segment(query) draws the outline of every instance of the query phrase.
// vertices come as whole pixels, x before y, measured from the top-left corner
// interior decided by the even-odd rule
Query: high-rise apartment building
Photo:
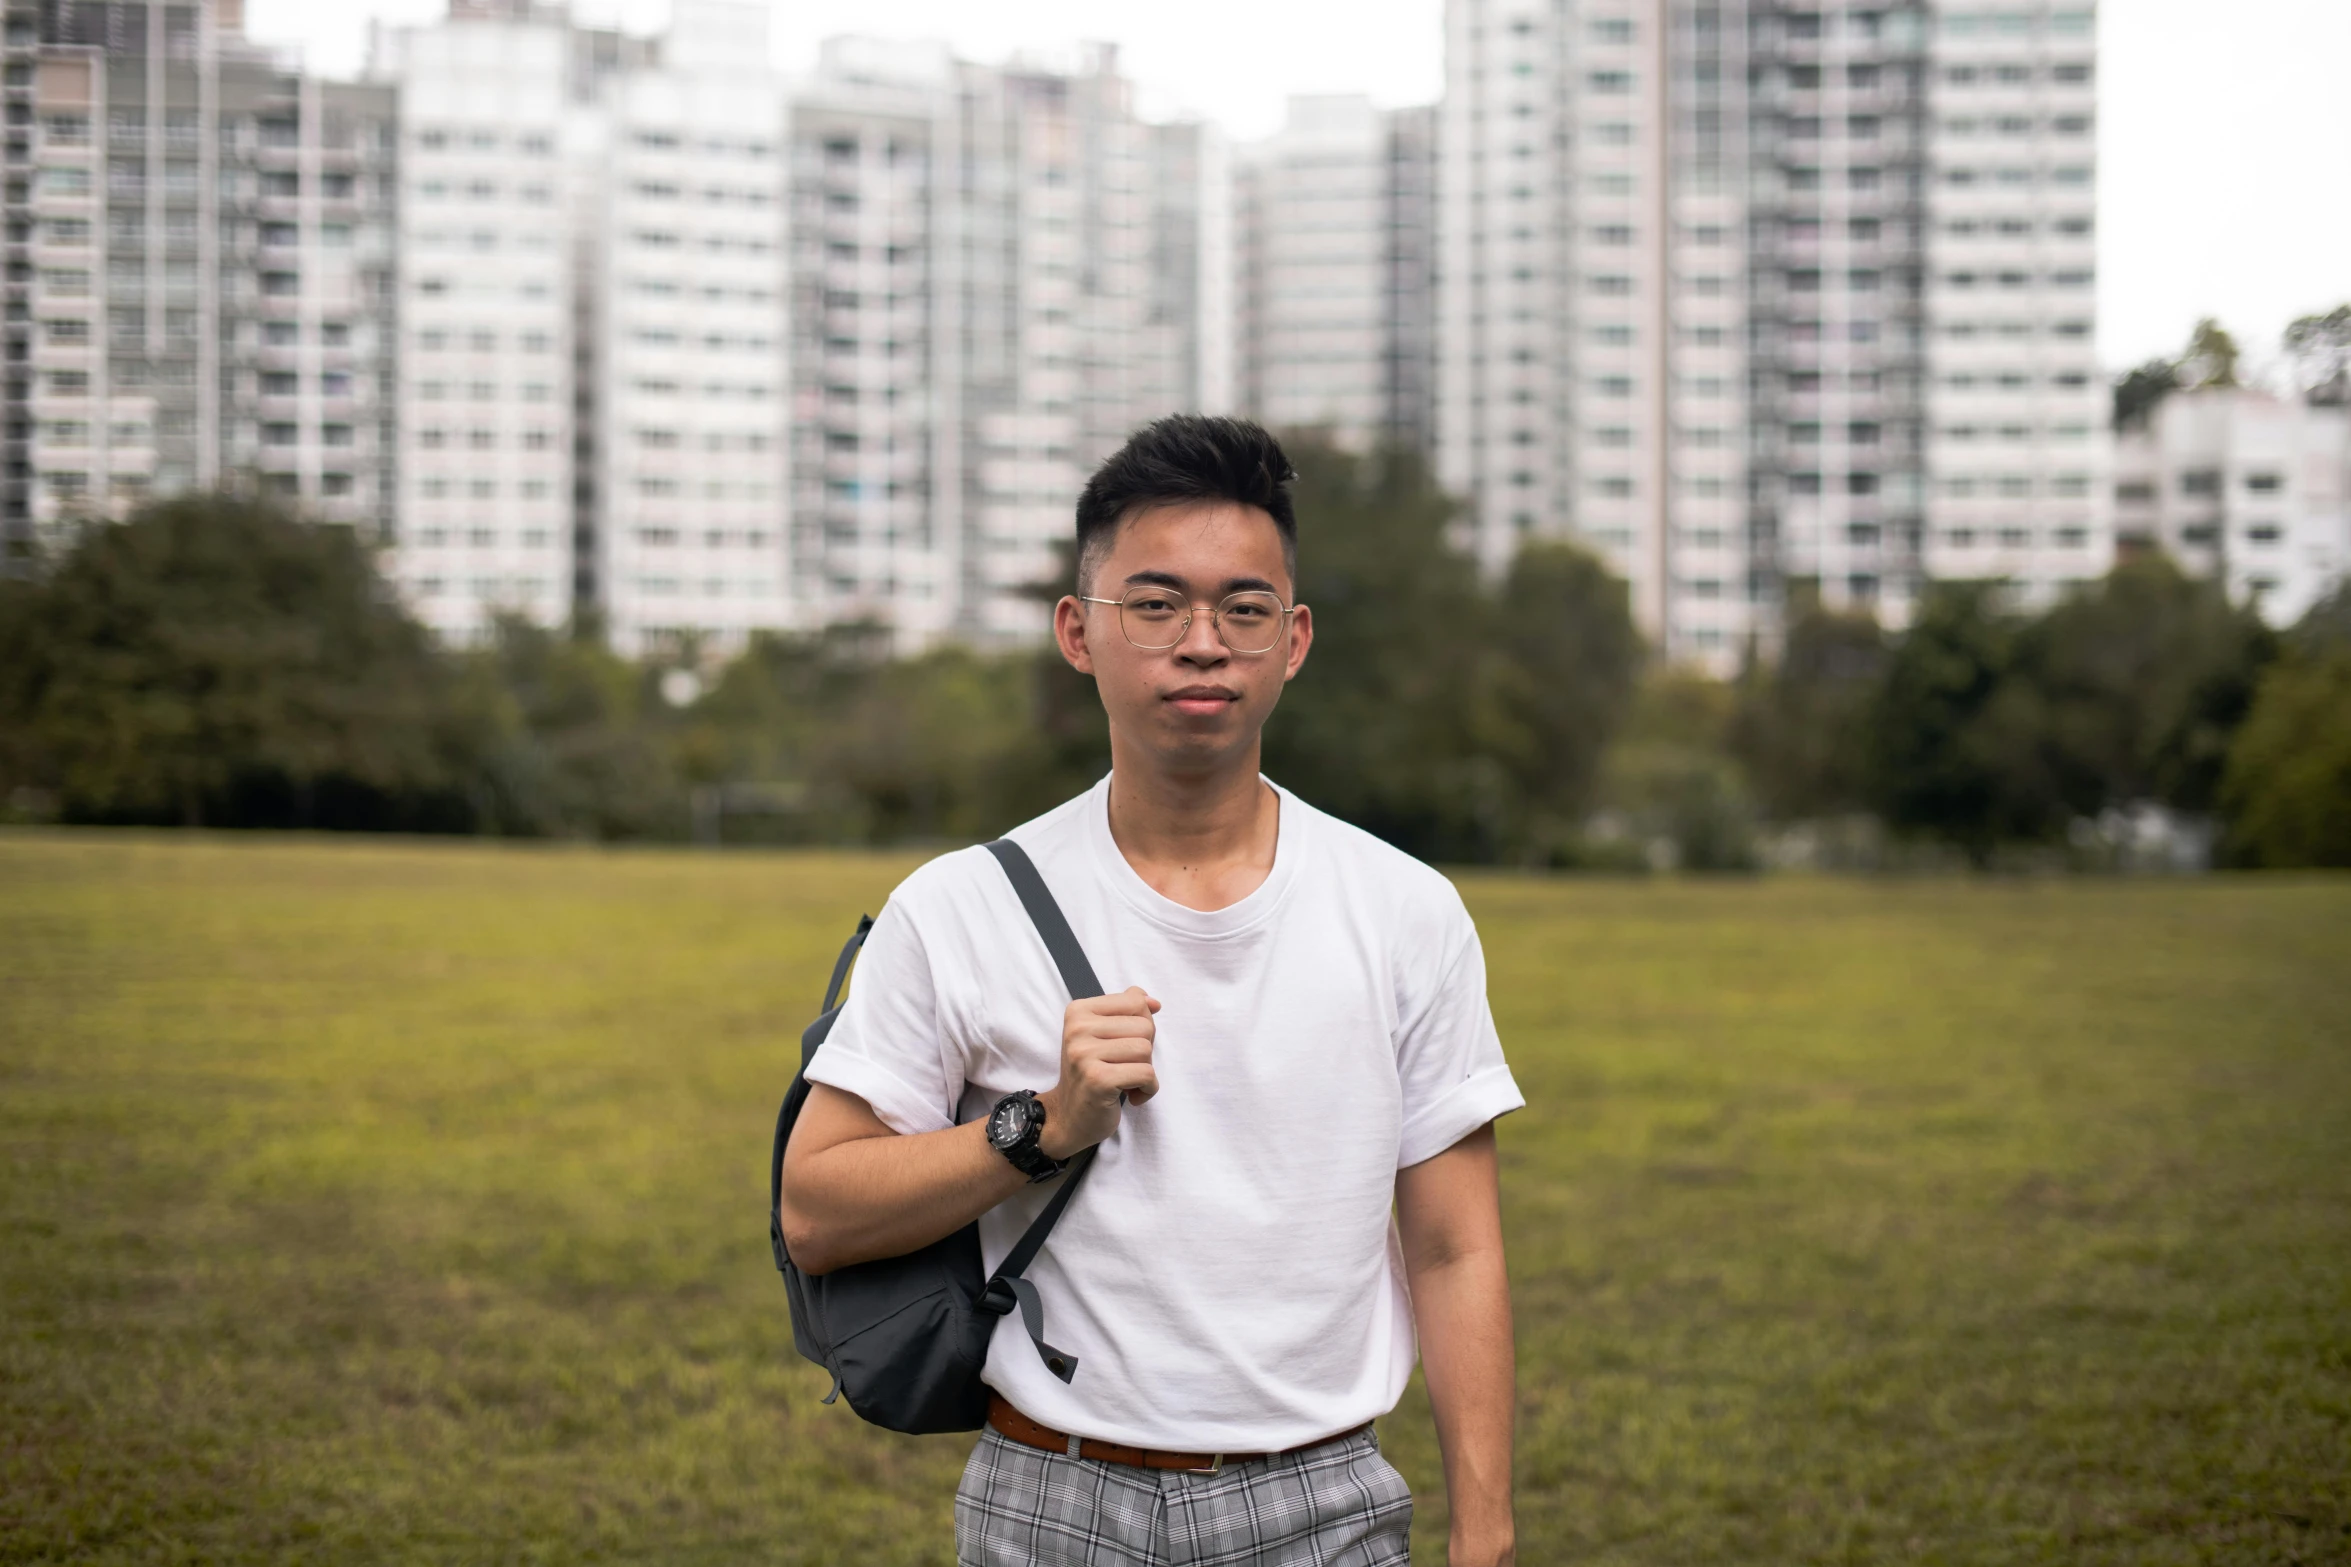
[[[1609,0],[1558,6],[1515,0],[1457,0],[1447,8],[1447,89],[1440,184],[1438,444],[1440,477],[1469,503],[1471,540],[1488,569],[1500,570],[1523,539],[1572,537],[1592,548],[1629,582],[1637,622],[1673,656],[1721,659],[1744,642],[1754,623],[1747,517],[1746,69],[1742,6]]]
[[[727,0],[680,0],[654,57],[609,79],[593,123],[601,153],[584,150],[587,195],[575,267],[584,423],[595,461],[582,472],[582,596],[597,605],[612,645],[632,655],[702,637],[732,648],[753,632],[797,623],[789,592],[786,227],[788,179],[782,82],[769,71],[766,7]]]
[[[2110,568],[2114,555],[2109,392],[2095,354],[2096,18],[2090,0],[2008,0],[1998,4],[1936,7],[1925,53],[1926,209],[1916,265],[1925,278],[1923,525],[1917,574],[1928,578],[2007,579],[2023,603],[2039,605]],[[1894,618],[1902,611],[1897,560],[1886,578]]]
[[[1871,607],[1900,624],[1927,576],[2010,577],[2029,600],[2102,571],[2111,555],[2092,343],[2092,18],[2086,0],[2020,0],[1960,8],[1786,0],[1453,0],[1447,11],[1448,90],[1441,206],[1439,473],[1469,500],[1478,552],[1497,569],[1523,536],[1577,537],[1627,577],[1638,622],[1668,655],[1728,667],[1750,641],[1774,635],[1786,580],[1811,579],[1828,603]]]
[[[1292,98],[1283,130],[1238,154],[1234,174],[1234,401],[1250,416],[1276,429],[1323,429],[1344,447],[1362,451],[1382,442],[1425,451],[1429,445],[1434,371],[1435,110],[1425,107],[1382,112],[1360,95]]]
[[[11,557],[21,557],[85,520],[116,517],[148,497],[221,482],[261,486],[327,518],[381,532],[391,517],[388,383],[392,341],[393,99],[378,89],[310,80],[242,40],[236,4],[105,3],[5,8],[6,359],[0,373],[0,432],[8,446],[0,483],[0,525]]]
[[[1035,637],[1045,624],[1032,587],[1048,574],[1086,472],[1146,418],[1202,403],[1218,368],[1200,324],[1222,298],[1204,261],[1220,237],[1216,147],[1198,128],[1143,124],[1108,48],[1091,48],[1077,69],[972,66],[939,49],[844,38],[827,46],[816,73],[794,87],[791,104],[792,194],[793,588],[806,625],[873,622],[906,646],[946,636],[986,644]]]
[[[971,66],[934,47],[836,39],[810,78],[789,84],[769,75],[764,7],[741,0],[680,0],[667,33],[648,40],[581,26],[540,0],[456,0],[446,21],[381,38],[373,74],[400,87],[405,134],[399,583],[442,635],[477,636],[498,613],[590,617],[623,652],[738,645],[750,632],[864,622],[911,648],[945,636],[984,643],[1036,636],[1044,622],[1028,588],[1047,573],[1085,471],[1143,418],[1200,403],[1227,368],[1204,344],[1225,341],[1219,146],[1198,126],[1144,124],[1108,48],[1092,48],[1075,69]]]
[[[551,624],[578,617],[630,655],[700,643],[731,648],[751,632],[795,623],[787,588],[783,89],[768,69],[764,8],[737,0],[680,0],[666,34],[650,39],[575,24],[563,9],[529,0],[457,0],[445,21],[379,36],[372,72],[402,92],[406,187],[400,229],[407,292],[400,418],[402,514],[394,576],[418,612],[445,637],[476,637],[501,613]]]
[[[2351,575],[2351,408],[2243,388],[2178,391],[2162,401],[2141,424],[2116,440],[2115,525],[2120,549],[2163,552],[2193,574],[2222,580],[2233,601],[2255,604],[2272,625],[2289,625]]]
[[[444,23],[382,33],[370,71],[401,93],[401,190],[397,232],[402,261],[397,443],[398,526],[389,569],[413,610],[445,639],[474,639],[502,612],[557,625],[572,612],[575,395],[572,234],[583,198],[571,176],[584,111],[575,98],[577,43],[567,22],[519,0],[515,5],[459,4]]]

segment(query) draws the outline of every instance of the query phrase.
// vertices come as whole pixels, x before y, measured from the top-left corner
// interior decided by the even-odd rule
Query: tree
[[[2232,336],[2212,317],[2200,319],[2193,330],[2188,348],[2180,364],[2180,374],[2191,389],[2235,389],[2241,385],[2237,372],[2241,354]]]
[[[1813,593],[1795,599],[1780,659],[1770,666],[1752,665],[1741,675],[1728,734],[1728,746],[1743,764],[1761,805],[1772,817],[1785,821],[1855,812],[1865,808],[1869,792],[1866,718],[1890,660],[1887,639],[1872,615],[1827,610]]]
[[[2250,714],[2231,747],[2220,795],[2228,820],[2227,851],[2237,862],[2258,867],[2351,867],[2351,648],[2336,643],[2309,654],[2298,652],[2274,666],[2263,676]]]
[[[2286,640],[2292,648],[2306,655],[2316,655],[2332,647],[2351,648],[2351,577],[2338,581],[2330,592],[2313,603],[2287,635]]]
[[[1752,800],[1729,745],[1739,694],[1720,680],[1683,670],[1656,669],[1642,682],[1623,729],[1608,752],[1602,789],[1605,802],[1643,844],[1663,838],[1672,845],[1679,868],[1698,871],[1751,871],[1757,863]]]
[[[1358,458],[1308,435],[1291,439],[1300,534],[1299,598],[1315,612],[1316,648],[1266,730],[1266,770],[1306,799],[1427,859],[1481,860],[1542,855],[1588,811],[1601,753],[1625,710],[1640,652],[1622,588],[1593,558],[1560,544],[1524,550],[1498,588],[1481,583],[1475,563],[1447,537],[1455,509],[1414,454],[1391,450]]]
[[[1993,761],[1996,728],[2013,732],[2018,715],[1993,713],[2015,663],[2017,626],[1997,605],[1998,584],[1950,581],[1930,587],[1908,632],[1898,641],[1868,714],[1871,796],[1881,815],[1893,827],[1944,839],[1964,849],[1978,864],[1988,862],[1996,845],[2006,837],[2046,835],[2048,824],[2018,809]]]
[[[1454,509],[1415,456],[1392,451],[1361,459],[1309,434],[1286,439],[1300,478],[1292,491],[1299,520],[1298,600],[1313,609],[1315,649],[1265,730],[1265,769],[1302,797],[1425,858],[1487,859],[1496,854],[1514,815],[1508,782],[1494,756],[1496,731],[1507,722],[1496,709],[1491,607],[1470,560],[1445,537]]]
[[[2015,679],[2032,689],[2042,734],[2034,744],[2057,794],[2071,814],[2090,815],[2110,804],[2148,799],[2194,813],[2213,810],[2231,738],[2248,711],[2261,670],[2276,654],[2277,640],[2252,609],[2232,606],[2218,582],[2189,578],[2164,557],[2123,562],[2095,587],[2060,604],[2020,633]]]
[[[2306,400],[2313,405],[2340,407],[2351,403],[2351,303],[2345,303],[2328,312],[2303,316],[2290,323],[2283,336],[2284,345],[2295,366],[2295,379]]]
[[[91,527],[43,582],[13,586],[0,621],[0,731],[14,782],[53,791],[68,820],[228,825],[456,829],[470,824],[462,727],[451,722],[448,675],[424,631],[400,609],[348,528],[309,524],[260,501],[199,494],[151,506],[122,525]]]
[[[1631,711],[1644,651],[1630,613],[1628,589],[1597,557],[1566,543],[1544,542],[1521,547],[1502,585],[1495,626],[1504,667],[1497,718],[1516,727],[1523,739],[1501,745],[1524,822],[1517,836],[1535,846],[1577,827],[1592,807],[1604,753]]]
[[[2147,429],[2160,404],[2179,386],[2180,365],[2176,362],[2158,356],[2129,371],[2116,381],[2113,391],[2112,427],[2118,432]]]
[[[485,828],[510,835],[618,839],[680,836],[686,807],[677,776],[653,730],[658,672],[623,660],[601,644],[507,617],[496,622],[489,644],[459,657],[463,681],[460,706],[476,757],[475,782]]]

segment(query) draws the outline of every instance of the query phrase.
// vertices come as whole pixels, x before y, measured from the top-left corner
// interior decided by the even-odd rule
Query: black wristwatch
[[[1032,1183],[1048,1180],[1062,1172],[1068,1161],[1057,1161],[1044,1154],[1038,1144],[1046,1119],[1045,1108],[1035,1093],[1022,1089],[999,1100],[988,1115],[986,1130],[989,1143],[1016,1168],[1028,1175]]]

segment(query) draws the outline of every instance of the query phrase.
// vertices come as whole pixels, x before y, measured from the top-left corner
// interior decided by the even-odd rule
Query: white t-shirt
[[[1109,780],[1008,835],[1029,853],[1109,992],[1138,984],[1160,1002],[1153,1056],[1161,1091],[1125,1115],[1028,1274],[1043,1298],[1047,1339],[1080,1361],[1069,1385],[1048,1372],[1015,1314],[996,1328],[984,1379],[1030,1417],[1086,1437],[1182,1451],[1277,1451],[1348,1430],[1393,1408],[1418,1352],[1391,1212],[1395,1175],[1523,1103],[1492,1024],[1477,933],[1454,887],[1436,871],[1280,790],[1276,863],[1260,888],[1229,908],[1202,913],[1164,898],[1129,866],[1108,831]],[[1067,991],[998,862],[977,846],[934,859],[900,884],[871,931],[848,1002],[807,1076],[863,1098],[894,1131],[914,1135],[981,1118],[1003,1094],[1056,1084]],[[1048,1182],[1015,1195],[979,1221],[986,1266],[997,1265],[1056,1187]]]

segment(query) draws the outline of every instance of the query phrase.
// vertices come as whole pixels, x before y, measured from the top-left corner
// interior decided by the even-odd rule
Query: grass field
[[[65,1562],[947,1562],[951,1492],[967,1440],[892,1438],[816,1402],[824,1379],[795,1358],[763,1235],[765,1143],[794,1038],[844,928],[914,862],[906,858],[635,853],[122,835],[0,836],[0,1560]],[[2351,1562],[2351,881],[1646,884],[1469,877],[1503,1034],[1531,1106],[1502,1130],[1522,1354],[1521,1559],[1527,1562]],[[1425,1406],[1415,1392],[1384,1429],[1422,1501],[1418,1560],[1442,1559],[1443,1504]]]

